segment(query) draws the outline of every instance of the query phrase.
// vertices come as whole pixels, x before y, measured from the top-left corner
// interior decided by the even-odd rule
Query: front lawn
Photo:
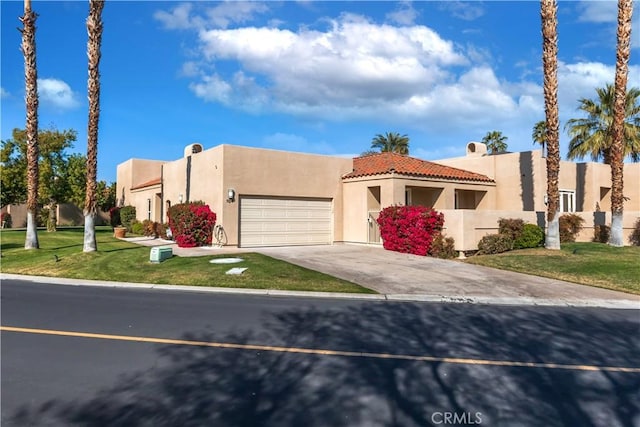
[[[324,274],[256,253],[233,254],[233,257],[244,258],[243,262],[235,264],[210,264],[211,259],[228,255],[193,257],[174,257],[159,264],[149,263],[150,248],[114,239],[110,227],[97,227],[98,253],[83,253],[83,228],[62,229],[52,234],[39,229],[40,250],[23,250],[25,231],[1,230],[1,272],[9,273],[100,280],[147,283],[223,287],[290,290],[332,292],[371,293],[375,292],[352,283]],[[248,267],[242,275],[228,275],[224,273],[232,267]]]
[[[562,245],[561,251],[554,251],[541,248],[512,251],[496,255],[489,255],[475,256],[468,258],[465,262],[491,267],[530,274],[636,294],[640,294],[640,247],[624,247],[618,248],[600,243],[571,243]]]

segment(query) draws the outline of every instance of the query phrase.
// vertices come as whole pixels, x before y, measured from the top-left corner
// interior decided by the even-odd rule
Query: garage
[[[240,197],[240,247],[247,247],[303,245],[332,244],[332,203],[330,199],[253,197]]]

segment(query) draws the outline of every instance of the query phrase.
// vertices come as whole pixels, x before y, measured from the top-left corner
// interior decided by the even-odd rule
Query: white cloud
[[[401,1],[396,10],[387,14],[386,17],[389,21],[402,25],[413,25],[415,21],[418,16],[418,12],[414,9],[412,3],[409,1]]]
[[[191,17],[192,5],[188,3],[184,3],[175,7],[169,12],[161,10],[154,13],[154,18],[163,23],[166,29],[188,29],[201,27],[204,23],[199,17]]]
[[[613,23],[617,22],[617,1],[595,1],[589,0],[578,3],[577,7],[579,15],[577,20],[581,22],[602,23]]]
[[[439,3],[440,9],[450,12],[453,17],[468,21],[472,21],[484,15],[484,8],[481,2],[446,1]]]
[[[507,80],[498,76],[492,65],[492,55],[489,50],[456,44],[423,25],[398,26],[374,23],[360,15],[344,14],[337,19],[327,20],[326,29],[255,27],[200,29],[195,47],[200,56],[200,63],[186,63],[181,72],[192,79],[190,89],[200,99],[255,113],[283,113],[311,121],[330,122],[372,120],[384,126],[396,126],[436,135],[457,135],[456,146],[461,147],[469,140],[480,140],[488,130],[500,130],[509,137],[509,150],[518,151],[531,149],[531,129],[534,123],[544,118],[544,104],[539,65],[532,74],[527,71],[533,67],[523,62],[516,66],[522,70],[519,77]],[[578,99],[595,95],[594,89],[613,81],[614,65],[586,62],[559,63],[559,97],[561,121],[577,116]],[[330,147],[311,143],[298,136],[281,133],[265,138],[266,146],[292,150],[330,153]],[[628,86],[639,86],[640,67],[631,65]],[[415,150],[424,157],[437,157],[433,149],[416,142]],[[449,154],[444,147],[452,141],[439,141],[442,156]]]
[[[266,4],[258,2],[230,1],[226,1],[215,7],[208,9],[206,13],[208,17],[208,21],[218,28],[226,28],[233,23],[242,23],[250,21],[254,19],[255,15],[265,13],[270,9],[266,5]]]
[[[38,93],[40,100],[53,106],[62,109],[69,109],[77,107],[79,104],[76,94],[72,91],[69,85],[64,81],[52,78],[47,78],[43,79],[38,79],[37,83],[38,87]]]
[[[323,111],[331,116],[337,108],[368,108],[372,105],[399,103],[413,95],[418,86],[426,90],[450,75],[443,67],[468,64],[466,57],[454,48],[453,43],[442,39],[432,30],[423,26],[399,27],[372,24],[362,17],[354,15],[343,15],[340,19],[330,21],[330,28],[324,32],[305,29],[295,32],[286,29],[248,27],[229,30],[212,30],[200,32],[201,50],[206,61],[235,60],[246,74],[241,81],[235,76],[225,82],[234,94],[227,92],[226,102],[235,104],[247,102],[247,79],[253,79],[251,87],[257,90],[258,102],[269,101],[280,111],[317,114]],[[197,95],[209,100],[220,100],[220,97],[205,97],[200,90]],[[211,81],[211,77],[196,84],[194,88]],[[244,87],[238,87],[236,82],[245,82]],[[239,88],[243,90],[241,98],[237,92]],[[219,75],[215,75],[216,81],[223,78]]]
[[[0,87],[0,98],[6,98],[10,96],[10,93],[4,89],[5,88]]]
[[[208,76],[203,76],[201,82],[197,83],[192,83],[189,88],[199,97],[207,101],[213,101],[220,102],[227,105],[231,100],[233,89],[230,84],[226,82],[217,75]]]
[[[611,39],[615,44],[616,36],[617,18],[618,10],[616,1],[586,0],[577,4],[578,21],[586,23],[607,24],[612,24],[607,33],[607,39]],[[640,48],[640,37],[637,36],[637,33],[640,29],[640,4],[635,3],[633,12],[631,48]]]
[[[204,9],[204,17],[193,14],[193,5],[190,3],[183,3],[175,7],[168,12],[163,10],[155,11],[154,18],[162,23],[166,29],[201,29],[208,25],[217,28],[227,28],[230,24],[247,22],[254,19],[256,15],[268,12],[269,8],[265,3],[257,2],[231,1],[225,1],[216,6]]]

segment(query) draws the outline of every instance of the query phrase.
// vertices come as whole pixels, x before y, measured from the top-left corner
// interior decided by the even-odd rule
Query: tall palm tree
[[[482,143],[486,144],[489,154],[497,154],[506,152],[508,146],[506,142],[508,137],[504,136],[501,131],[491,131],[486,134],[482,139]]]
[[[610,150],[612,146],[616,92],[616,86],[609,84],[602,88],[596,88],[598,99],[579,99],[580,105],[579,109],[587,114],[587,118],[572,119],[567,122],[566,127],[571,138],[568,154],[568,159],[581,159],[586,156],[590,156],[593,161],[603,160],[606,164],[611,164],[611,155]],[[623,97],[621,106],[623,113],[622,125],[623,139],[623,157],[629,157],[634,161],[640,161],[640,89],[634,87],[629,89]]]
[[[617,46],[616,57],[615,90],[613,115],[612,138],[610,152],[612,184],[611,196],[612,221],[609,244],[613,246],[623,246],[623,204],[624,200],[623,193],[623,161],[625,149],[625,128],[624,124],[626,109],[626,89],[628,73],[628,65],[630,53],[631,25],[633,6],[633,0],[618,0],[618,9]]]
[[[533,144],[538,144],[541,146],[543,158],[545,156],[546,134],[546,121],[542,120],[536,123],[533,128],[532,135]]]
[[[35,23],[37,16],[31,9],[31,0],[24,0],[24,15],[20,19],[23,24],[21,49],[24,56],[25,68],[26,135],[27,143],[27,226],[25,242],[25,249],[39,249],[36,220],[37,216],[38,182],[39,178],[38,161],[39,154],[38,139],[38,104],[36,54],[36,43],[35,36],[36,28]]]
[[[89,0],[89,15],[87,19],[88,42],[87,47],[89,77],[88,82],[89,115],[88,122],[87,159],[87,169],[86,190],[84,212],[84,252],[97,251],[97,245],[95,233],[95,220],[97,213],[96,189],[97,185],[97,159],[100,104],[100,82],[99,65],[101,57],[101,43],[103,27],[102,17],[101,17],[104,6],[104,0]]]
[[[543,45],[543,53],[542,57],[543,67],[543,85],[545,105],[546,140],[547,150],[546,164],[547,172],[547,230],[545,244],[546,249],[560,250],[559,219],[559,179],[560,165],[559,142],[559,127],[557,61],[557,0],[541,0],[541,14]]]
[[[394,132],[388,132],[383,135],[378,133],[372,140],[371,149],[378,150],[381,152],[392,152],[405,155],[409,155],[409,138],[406,134],[404,135]]]

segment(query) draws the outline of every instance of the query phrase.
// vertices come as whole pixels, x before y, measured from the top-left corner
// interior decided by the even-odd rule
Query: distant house
[[[546,183],[546,164],[540,150],[487,156],[485,144],[472,142],[467,145],[467,156],[431,162],[392,153],[382,153],[351,159],[339,157],[224,145],[205,150],[198,144],[187,145],[183,158],[167,162],[151,160],[131,159],[117,166],[117,185],[120,205],[135,205],[139,220],[167,221],[167,210],[172,204],[200,200],[210,205],[227,233],[229,245],[244,247],[343,243],[380,244],[380,238],[376,218],[382,208],[395,204],[430,206],[445,214],[445,233],[455,238],[457,250],[473,250],[483,235],[496,231],[498,218],[518,218],[544,226]],[[579,240],[590,240],[593,235],[593,225],[610,222],[610,168],[603,164],[562,162],[560,181],[562,211],[579,213],[587,221]],[[633,224],[640,214],[640,164],[626,164],[625,169],[625,234],[630,234]]]

